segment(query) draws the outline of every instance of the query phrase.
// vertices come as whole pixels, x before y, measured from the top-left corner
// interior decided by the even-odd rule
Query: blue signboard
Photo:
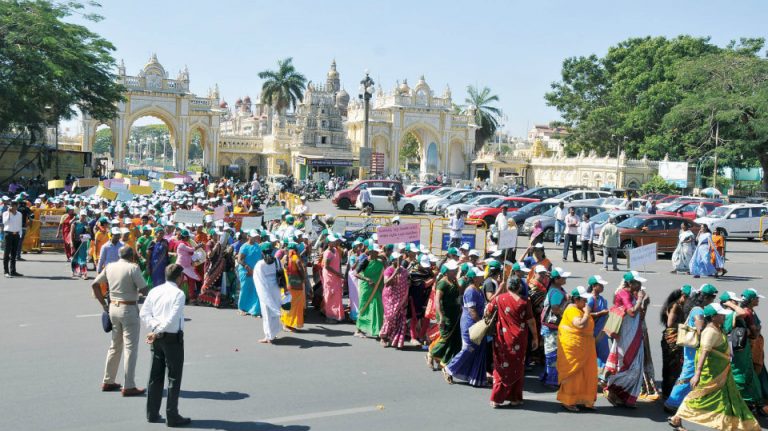
[[[468,243],[471,249],[475,249],[476,238],[475,234],[463,233],[461,243]],[[446,250],[449,248],[450,240],[450,233],[444,233],[442,239],[442,250]]]

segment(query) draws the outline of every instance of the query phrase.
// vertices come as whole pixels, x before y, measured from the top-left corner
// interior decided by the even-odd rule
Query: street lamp
[[[360,149],[359,172],[359,179],[364,179],[366,169],[371,169],[372,153],[369,143],[369,108],[370,100],[375,90],[374,87],[374,82],[370,77],[368,71],[366,70],[364,79],[360,83],[358,98],[364,101],[364,135],[363,144]]]
[[[55,123],[55,142],[56,164],[56,178],[59,178],[59,140],[58,136],[59,132],[59,120],[57,115],[55,114],[53,106],[49,105],[45,105],[44,109],[52,118]]]

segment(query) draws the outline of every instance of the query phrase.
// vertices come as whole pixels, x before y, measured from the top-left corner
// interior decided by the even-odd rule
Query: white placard
[[[420,241],[421,237],[420,223],[405,223],[403,224],[379,227],[376,232],[377,232],[378,238],[377,242],[382,245],[395,244],[403,242],[411,242]]]
[[[109,188],[113,191],[118,192],[116,191],[123,190],[127,190],[129,185],[125,183],[112,181]]]
[[[133,193],[126,189],[122,190],[117,190],[117,196],[116,200],[117,200],[125,202],[130,201],[133,199],[134,195]]]
[[[215,208],[213,212],[213,220],[223,220],[226,216],[226,211],[227,207],[225,205],[221,205],[221,206]]]
[[[516,248],[518,233],[517,229],[507,229],[499,232],[499,236],[498,247],[499,250],[512,249]]]
[[[160,191],[162,188],[162,183],[161,183],[158,181],[151,181],[149,184],[155,193],[156,192]]]
[[[332,231],[338,233],[342,235],[344,235],[347,225],[347,221],[345,220],[336,220],[333,225],[332,227]]]
[[[174,216],[174,221],[177,223],[184,223],[188,225],[193,224],[203,224],[204,212],[200,211],[190,210],[177,210]]]
[[[241,231],[247,232],[253,229],[262,229],[262,216],[257,216],[255,217],[246,217],[242,218],[241,223]]]
[[[644,267],[657,261],[657,243],[652,243],[640,247],[634,248],[629,251],[629,264],[631,269],[635,270]]]
[[[263,218],[264,216],[264,221],[268,221],[280,219],[284,208],[278,206],[276,207],[268,207],[264,209]]]

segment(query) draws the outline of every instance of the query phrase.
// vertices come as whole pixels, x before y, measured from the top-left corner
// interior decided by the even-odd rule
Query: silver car
[[[500,198],[504,198],[506,196],[494,194],[489,194],[485,195],[476,196],[464,202],[455,203],[448,206],[444,209],[443,214],[445,218],[448,218],[458,210],[468,212],[473,208],[481,206],[485,206]]]
[[[537,220],[541,220],[545,241],[554,241],[555,223],[554,213],[557,207],[553,207],[542,215],[527,218],[519,232],[523,235],[529,236],[533,230],[533,225]],[[595,205],[566,204],[564,209],[567,213],[570,208],[574,208],[576,214],[580,219],[582,214],[589,213],[591,218],[605,211],[605,208]]]
[[[428,200],[425,205],[425,212],[431,212],[437,214],[438,205],[449,202],[453,203],[450,199],[458,195],[462,195],[471,192],[471,190],[459,188],[452,191],[444,195],[440,199],[436,199]]]

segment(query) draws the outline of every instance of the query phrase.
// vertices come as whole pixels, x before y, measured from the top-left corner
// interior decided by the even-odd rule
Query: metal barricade
[[[288,209],[292,212],[295,206],[300,205],[301,201],[300,196],[289,192],[280,192],[278,196],[281,201],[285,201]]]
[[[375,232],[379,227],[392,225],[392,220],[396,215],[376,215],[370,216],[348,215],[340,215],[335,217],[334,230],[338,233],[342,233],[348,238],[355,240],[352,236],[354,232],[367,228],[371,232]],[[400,215],[399,218],[401,224],[418,223],[420,226],[420,234],[421,238],[417,245],[423,244],[427,246],[431,243],[431,220],[427,217]],[[342,228],[338,228],[340,220],[343,224]]]
[[[488,247],[487,224],[482,220],[473,220],[474,225],[466,223],[462,231],[462,243],[469,243],[471,249],[476,249],[484,256]],[[430,230],[430,240],[429,247],[431,252],[437,256],[443,256],[447,250],[449,242],[450,230],[448,225],[449,219],[444,218],[432,219],[432,224]]]
[[[59,229],[62,216],[66,213],[66,209],[62,208],[56,208],[52,209],[33,209],[34,219],[29,221],[22,245],[22,251],[27,252],[31,251],[40,253],[44,250],[49,251],[64,251],[64,240]]]

